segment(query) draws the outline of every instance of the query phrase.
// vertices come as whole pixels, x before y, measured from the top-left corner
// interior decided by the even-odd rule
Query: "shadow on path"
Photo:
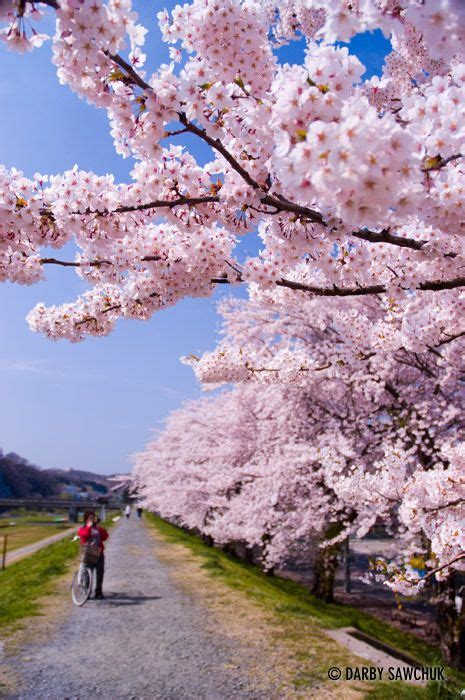
[[[104,599],[98,601],[99,605],[112,605],[116,606],[135,605],[140,605],[152,600],[162,600],[161,596],[132,595],[124,593],[109,592],[105,594]],[[90,602],[94,601],[97,602],[96,598],[91,598]]]

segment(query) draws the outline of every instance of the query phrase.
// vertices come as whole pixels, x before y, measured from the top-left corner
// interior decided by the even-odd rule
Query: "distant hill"
[[[14,453],[4,454],[0,449],[0,498],[24,498],[62,496],[76,496],[86,493],[91,496],[105,494],[112,485],[105,476],[85,471],[70,469],[42,469],[30,463],[22,457]]]
[[[66,469],[48,469],[43,471],[48,474],[53,478],[57,479],[63,488],[68,487],[68,490],[79,489],[102,494],[108,491],[110,484],[105,476],[90,472],[68,468]]]

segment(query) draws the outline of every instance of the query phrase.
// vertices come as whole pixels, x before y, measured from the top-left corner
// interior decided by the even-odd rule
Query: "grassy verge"
[[[12,527],[0,529],[0,549],[3,545],[3,535],[7,534],[7,553],[20,548],[47,538],[65,530],[70,528],[70,524],[62,523],[45,524],[32,524],[16,525]]]
[[[0,573],[0,629],[3,633],[7,633],[23,618],[40,614],[40,606],[39,599],[43,596],[53,592],[53,585],[56,577],[65,573],[71,560],[77,556],[78,550],[77,545],[66,538],[56,543],[52,544],[16,563],[12,564]]]
[[[70,528],[75,527],[78,523],[73,523],[63,520],[63,512],[49,513],[22,510],[14,513],[0,514],[0,551],[2,550],[3,544],[3,535],[7,535],[7,551],[10,552],[20,548],[47,538]],[[113,510],[107,517],[111,517],[115,514]],[[83,521],[81,517],[79,524]]]
[[[15,563],[10,564],[6,569],[0,572],[0,634],[7,634],[24,618],[31,616],[40,615],[40,600],[42,596],[53,594],[56,578],[66,573],[71,562],[78,559],[79,549],[76,542],[71,542],[71,533],[69,538],[65,537],[56,543],[51,544]],[[107,521],[103,524],[109,531],[113,522]]]
[[[7,535],[7,551],[9,552],[36,542],[51,536],[71,527],[72,524],[62,520],[64,513],[49,513],[21,510],[14,513],[0,514],[0,549],[3,549],[3,536]]]
[[[204,543],[200,538],[189,534],[148,512],[146,516],[148,522],[156,528],[166,541],[183,545],[201,560],[201,567],[213,578],[218,579],[232,589],[249,597],[280,619],[300,621],[306,620],[327,629],[353,626],[401,651],[410,655],[425,666],[443,666],[439,650],[411,634],[399,630],[353,607],[337,604],[326,604],[312,597],[304,586],[294,582],[264,574],[256,565],[248,564]],[[407,700],[458,697],[459,687],[465,687],[465,675],[447,671],[448,681],[447,687],[439,684],[429,684],[426,688],[412,686],[402,683],[379,683],[366,695],[373,700],[390,699],[394,697]]]

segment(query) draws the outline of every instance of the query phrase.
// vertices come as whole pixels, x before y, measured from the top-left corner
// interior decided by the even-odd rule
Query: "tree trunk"
[[[453,572],[446,580],[438,583],[437,621],[440,634],[440,646],[445,661],[452,667],[461,670],[465,670],[465,599],[459,612],[457,609],[456,602],[457,580],[457,575]],[[461,591],[461,596],[463,600],[465,591]]]
[[[344,578],[344,593],[351,593],[351,583],[350,560],[350,552],[349,539],[348,536],[344,542],[343,549]]]
[[[317,598],[326,602],[334,602],[334,586],[336,573],[338,565],[338,555],[341,547],[341,543],[337,543],[329,546],[319,548],[316,557],[314,565],[314,579],[311,593]],[[328,538],[335,535],[327,533]]]
[[[201,533],[201,538],[204,543],[208,546],[213,547],[214,545],[214,541],[212,537],[208,535],[202,534]]]

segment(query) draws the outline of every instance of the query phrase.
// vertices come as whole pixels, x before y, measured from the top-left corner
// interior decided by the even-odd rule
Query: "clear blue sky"
[[[87,340],[79,344],[49,341],[29,331],[24,315],[39,301],[52,304],[70,301],[85,287],[72,270],[47,268],[47,281],[30,287],[7,284],[0,285],[0,447],[5,451],[14,451],[42,467],[73,467],[103,473],[128,471],[128,456],[144,447],[153,428],[159,426],[168,413],[185,400],[199,395],[200,391],[191,371],[179,362],[180,355],[201,352],[214,346],[219,321],[215,311],[216,300],[231,290],[219,289],[211,299],[189,300],[156,315],[148,322],[120,321],[115,332],[107,338]],[[89,106],[58,83],[47,46],[25,55],[8,52],[0,45],[0,162],[9,167],[15,166],[29,176],[36,172],[51,174],[71,168],[75,164],[98,173],[113,172],[118,180],[127,181],[132,162],[116,156],[108,130],[106,113]],[[156,20],[156,11],[176,3],[135,1],[134,5],[149,32],[147,46],[151,66],[168,60],[166,47],[161,43]],[[379,73],[387,44],[381,36],[365,35],[354,40],[354,49],[368,69],[368,74]],[[299,60],[302,50],[301,46],[279,52],[289,62]],[[192,150],[203,160],[209,155],[195,145]]]

